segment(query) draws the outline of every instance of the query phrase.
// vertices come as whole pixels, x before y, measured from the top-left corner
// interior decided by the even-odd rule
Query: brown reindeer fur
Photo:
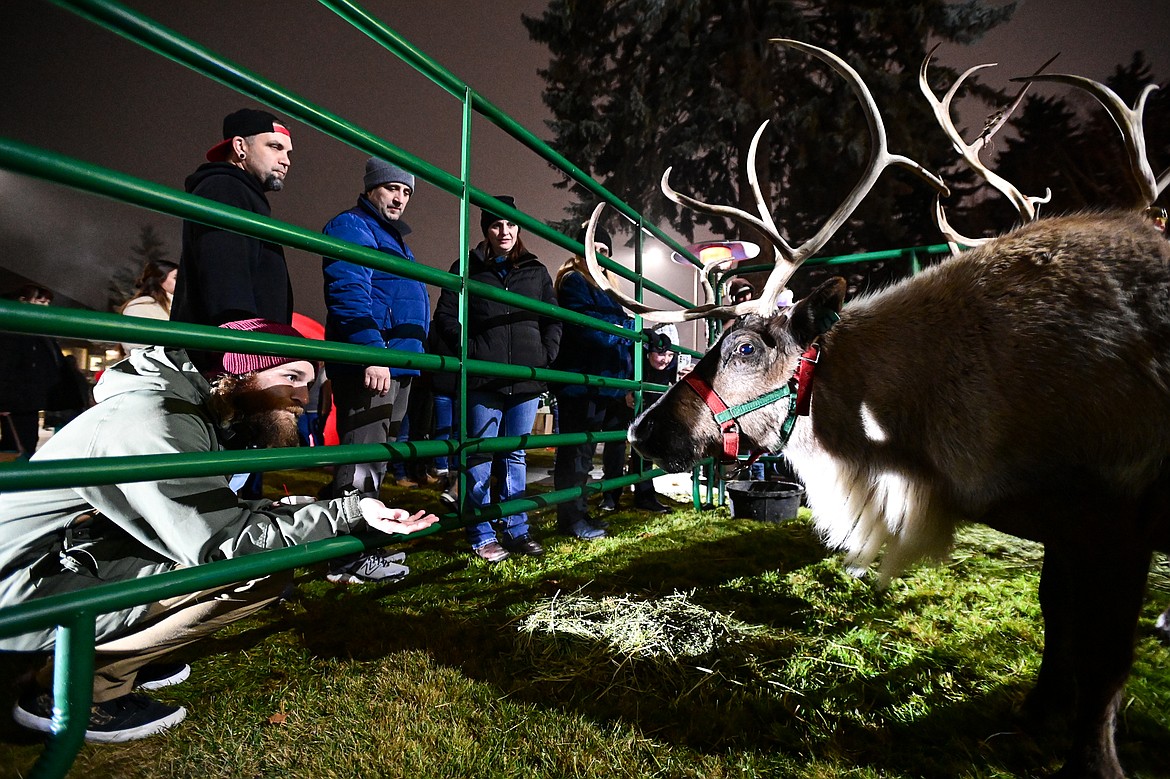
[[[1166,548],[1170,532],[1170,485],[1163,464],[1170,452],[1170,243],[1139,215],[1085,214],[1035,222],[880,292],[852,301],[831,324],[843,296],[844,283],[829,281],[790,310],[769,318],[751,317],[727,334],[695,367],[730,407],[789,382],[803,348],[818,337],[823,349],[814,376],[810,416],[798,420],[785,452],[805,485],[817,527],[831,546],[845,548],[850,565],[867,566],[882,553],[882,576],[892,576],[917,559],[946,552],[958,521],[978,521],[1046,545],[1040,592],[1046,622],[1045,656],[1029,710],[1053,718],[1073,704],[1072,745],[1062,776],[1122,777],[1113,746],[1113,717],[1132,658],[1134,631],[1153,548]],[[680,384],[631,425],[631,440],[646,457],[678,471],[719,450],[718,428],[692,389]],[[788,406],[776,403],[739,419],[741,434],[755,448],[775,451]]]

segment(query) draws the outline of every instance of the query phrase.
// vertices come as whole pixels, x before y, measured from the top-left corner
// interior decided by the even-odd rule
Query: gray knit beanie
[[[415,177],[410,173],[397,166],[375,157],[371,157],[366,161],[364,181],[364,191],[368,192],[382,185],[390,183],[403,183],[413,191],[415,187]]]

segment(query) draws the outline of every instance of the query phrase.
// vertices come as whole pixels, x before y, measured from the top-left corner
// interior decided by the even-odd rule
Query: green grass
[[[171,733],[129,745],[85,746],[70,775],[78,777],[679,777],[1025,777],[1055,769],[1060,745],[1021,732],[1013,717],[1039,665],[1042,625],[1036,593],[1040,548],[981,527],[965,528],[949,564],[915,570],[884,591],[850,576],[816,539],[807,516],[779,525],[731,519],[725,509],[702,513],[681,509],[667,516],[619,511],[605,540],[587,543],[551,535],[552,512],[534,521],[549,555],[489,565],[471,556],[459,531],[405,545],[412,572],[401,584],[340,587],[323,581],[323,567],[298,571],[298,588],[288,601],[218,635],[189,658],[194,670],[188,683],[158,692],[159,698],[188,707],[189,719]],[[1122,762],[1132,777],[1166,776],[1170,744],[1170,652],[1154,640],[1149,625],[1170,598],[1169,570],[1161,559],[1153,576],[1118,734]],[[25,776],[42,745],[6,721],[0,728],[0,776]],[[324,477],[310,472],[269,477],[276,489],[313,493]],[[436,492],[387,490],[387,497],[406,506],[439,508]],[[3,666],[10,677],[17,667],[10,657]],[[268,722],[283,710],[283,724]]]

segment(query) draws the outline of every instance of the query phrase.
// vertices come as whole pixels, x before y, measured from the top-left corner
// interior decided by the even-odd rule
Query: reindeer
[[[768,236],[776,251],[775,265],[759,299],[732,306],[705,305],[679,312],[656,311],[616,291],[627,307],[653,321],[682,321],[709,315],[740,318],[681,381],[632,423],[628,438],[644,456],[670,471],[684,471],[711,454],[731,459],[740,448],[785,453],[805,485],[817,528],[829,545],[845,550],[847,564],[862,571],[881,556],[880,577],[885,581],[919,559],[944,556],[959,522],[979,522],[1045,546],[1039,593],[1046,627],[1042,664],[1024,711],[1042,723],[1066,724],[1072,739],[1059,777],[1123,777],[1114,746],[1114,719],[1132,660],[1138,616],[1153,551],[1170,549],[1170,243],[1137,212],[1090,213],[1036,219],[1037,198],[1027,198],[1005,182],[998,185],[1022,206],[1023,226],[985,243],[962,239],[938,216],[951,241],[980,244],[899,284],[843,305],[845,281],[832,278],[790,308],[775,307],[790,276],[847,220],[886,166],[904,166],[945,192],[943,183],[912,160],[888,153],[882,117],[855,70],[828,51],[797,41],[776,42],[818,57],[844,77],[863,104],[873,140],[872,157],[858,186],[813,238],[793,247],[779,234],[754,177],[758,131],[748,154],[759,217],[728,206],[707,205],[673,191],[664,173],[663,192],[686,207],[732,218]],[[1103,86],[1066,76],[1031,76],[1086,87],[1103,101],[1125,134],[1147,205],[1166,185],[1170,170],[1155,181],[1141,147],[1140,107],[1130,111]],[[977,161],[978,147],[965,145],[948,117],[954,90],[940,104],[926,84],[926,62],[920,75],[923,88],[960,153]],[[605,288],[591,242],[601,207],[593,213],[585,255]]]

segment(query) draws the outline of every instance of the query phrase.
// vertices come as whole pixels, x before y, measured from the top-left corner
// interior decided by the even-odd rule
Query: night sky
[[[183,179],[203,161],[203,152],[219,140],[223,115],[255,102],[57,7],[35,0],[5,0],[0,11],[0,134],[182,190]],[[240,65],[457,176],[461,104],[316,2],[244,3],[226,0],[137,0],[129,5]],[[179,253],[179,220],[0,171],[0,265],[101,309],[108,275],[137,241],[140,225],[154,224],[175,260]],[[538,69],[547,65],[548,51],[529,41],[519,14],[540,14],[543,0],[368,0],[363,6],[538,136],[547,136]],[[1103,79],[1138,48],[1144,50],[1160,80],[1170,79],[1170,15],[1157,0],[1023,0],[1013,22],[970,48],[948,46],[939,54],[945,63],[961,68],[979,62],[1000,62],[989,83],[1030,72],[1051,53],[1062,52],[1054,70]],[[274,218],[313,230],[353,204],[360,190],[365,153],[292,121],[293,163],[284,191],[270,195]],[[474,121],[472,184],[492,193],[514,194],[521,209],[546,222],[561,218],[567,195],[553,187],[558,174],[484,119]],[[458,203],[453,197],[420,181],[404,218],[415,231],[408,240],[420,262],[446,269],[458,255]],[[286,249],[299,312],[323,320],[319,257]],[[528,245],[553,269],[565,258],[566,251],[529,236]],[[671,268],[668,285],[689,297],[690,275]],[[1170,161],[1152,161],[1160,172]]]

